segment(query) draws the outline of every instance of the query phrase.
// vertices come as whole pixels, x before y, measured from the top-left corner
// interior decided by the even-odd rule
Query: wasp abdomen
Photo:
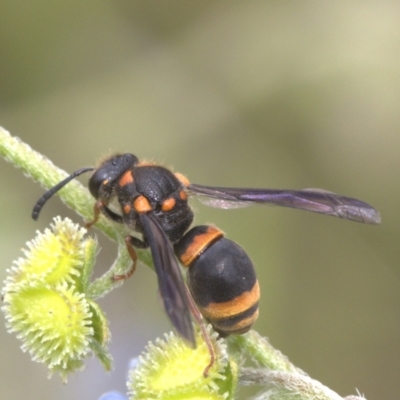
[[[253,265],[246,253],[241,247],[231,240],[224,238],[222,232],[215,227],[203,226],[197,226],[190,230],[175,246],[175,251],[181,262],[188,267],[188,286],[195,302],[203,316],[208,320],[221,335],[238,334],[248,331],[257,318],[258,314],[258,305],[260,294],[258,283]]]

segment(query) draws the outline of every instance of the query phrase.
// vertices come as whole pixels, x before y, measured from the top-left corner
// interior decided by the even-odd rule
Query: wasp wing
[[[352,198],[340,195],[320,189],[289,190],[269,189],[233,188],[211,187],[194,184],[190,184],[187,188],[190,193],[201,196],[206,196],[205,204],[219,208],[233,208],[246,206],[258,203],[276,205],[309,211],[333,216],[359,222],[373,224],[378,224],[382,221],[379,212],[365,202]]]
[[[142,225],[145,237],[150,247],[155,269],[157,275],[160,293],[166,313],[180,336],[186,340],[192,347],[195,347],[195,341],[186,291],[185,284],[171,244],[159,223],[156,216],[150,212],[146,214],[140,214],[140,221]]]

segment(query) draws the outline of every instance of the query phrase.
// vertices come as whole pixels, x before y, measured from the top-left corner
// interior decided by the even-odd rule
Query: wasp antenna
[[[78,176],[86,172],[94,170],[94,167],[85,167],[74,172],[69,176],[44,193],[42,197],[39,198],[34,207],[31,215],[35,222],[38,218],[42,208],[49,199],[57,192],[61,189],[73,179]]]

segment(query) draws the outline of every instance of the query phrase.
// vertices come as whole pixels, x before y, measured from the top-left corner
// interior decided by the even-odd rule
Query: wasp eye
[[[90,178],[89,183],[89,190],[93,197],[97,199],[98,199],[99,191],[100,187],[107,178],[109,174],[108,171],[104,168],[100,168],[94,172]]]

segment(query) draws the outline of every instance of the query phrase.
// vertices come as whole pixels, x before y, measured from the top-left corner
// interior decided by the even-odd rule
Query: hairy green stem
[[[243,368],[241,372],[240,382],[243,384],[262,385],[264,392],[258,395],[255,400],[343,400],[343,398],[333,391],[319,382],[305,375],[289,373],[289,372],[254,369],[247,369]]]
[[[272,346],[267,339],[261,336],[256,331],[252,330],[245,335],[234,335],[229,338],[229,342],[238,349],[247,353],[257,365],[273,370],[283,371],[298,374],[306,375],[303,371],[292,364],[286,356]]]

